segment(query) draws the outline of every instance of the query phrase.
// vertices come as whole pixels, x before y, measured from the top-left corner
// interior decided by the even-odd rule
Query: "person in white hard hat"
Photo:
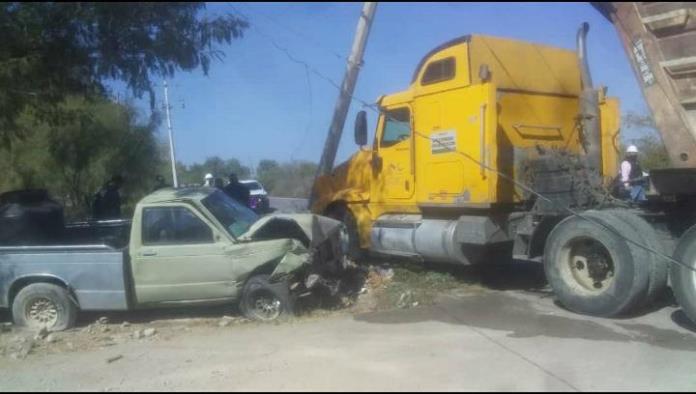
[[[204,186],[209,187],[213,187],[214,185],[214,176],[211,174],[209,173],[205,175],[204,182]]]
[[[622,162],[620,170],[620,180],[626,190],[629,192],[631,200],[637,202],[646,200],[644,184],[645,183],[644,174],[638,160],[638,148],[634,145],[629,145],[626,151],[625,158]]]

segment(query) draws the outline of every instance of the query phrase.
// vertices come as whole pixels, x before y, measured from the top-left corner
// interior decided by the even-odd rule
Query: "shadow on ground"
[[[675,330],[663,329],[643,324],[629,323],[614,323],[624,330],[616,330],[608,326],[580,316],[576,318],[563,316],[554,312],[541,312],[530,301],[518,298],[503,292],[491,292],[475,296],[446,299],[435,305],[409,309],[367,313],[354,316],[355,320],[369,323],[388,324],[409,324],[433,321],[467,326],[478,332],[477,328],[495,330],[508,332],[507,338],[524,338],[541,337],[583,339],[597,341],[630,342],[638,342],[670,349],[696,351],[696,336]]]

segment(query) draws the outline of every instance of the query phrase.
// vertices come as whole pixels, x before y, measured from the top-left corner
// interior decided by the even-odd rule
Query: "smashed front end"
[[[251,241],[259,241],[284,239],[291,240],[288,244],[288,249],[271,274],[271,282],[287,280],[293,294],[301,296],[321,288],[328,290],[332,296],[338,293],[342,277],[348,265],[348,261],[346,257],[347,247],[347,234],[344,225],[339,221],[327,217],[311,214],[279,214],[265,217],[254,224],[241,239]]]

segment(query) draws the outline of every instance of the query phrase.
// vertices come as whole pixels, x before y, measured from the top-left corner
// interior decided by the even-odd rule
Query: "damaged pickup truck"
[[[121,231],[112,231],[110,236],[104,236],[105,223],[76,226],[61,226],[63,233],[55,244],[27,245],[0,245],[0,308],[11,308],[14,324],[36,328],[45,327],[51,330],[62,330],[73,326],[78,311],[113,311],[170,306],[203,305],[237,302],[242,313],[249,318],[257,320],[273,320],[292,313],[296,298],[323,287],[335,294],[340,283],[340,275],[346,267],[347,236],[341,223],[332,219],[311,214],[273,215],[261,217],[214,188],[173,189],[158,190],[144,198],[136,206],[132,220],[113,225]],[[17,217],[32,207],[7,204],[0,208],[0,218]],[[86,240],[85,234],[93,234],[94,239]],[[70,237],[79,228],[80,236]]]

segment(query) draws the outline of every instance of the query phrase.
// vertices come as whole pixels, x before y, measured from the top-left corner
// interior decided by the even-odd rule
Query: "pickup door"
[[[210,222],[188,204],[168,204],[164,206],[143,206],[138,214],[142,215],[140,223],[134,223],[131,239],[131,258],[137,303],[142,304],[169,302],[199,301],[232,298],[237,295],[230,253],[234,246],[226,236],[220,234]]]

